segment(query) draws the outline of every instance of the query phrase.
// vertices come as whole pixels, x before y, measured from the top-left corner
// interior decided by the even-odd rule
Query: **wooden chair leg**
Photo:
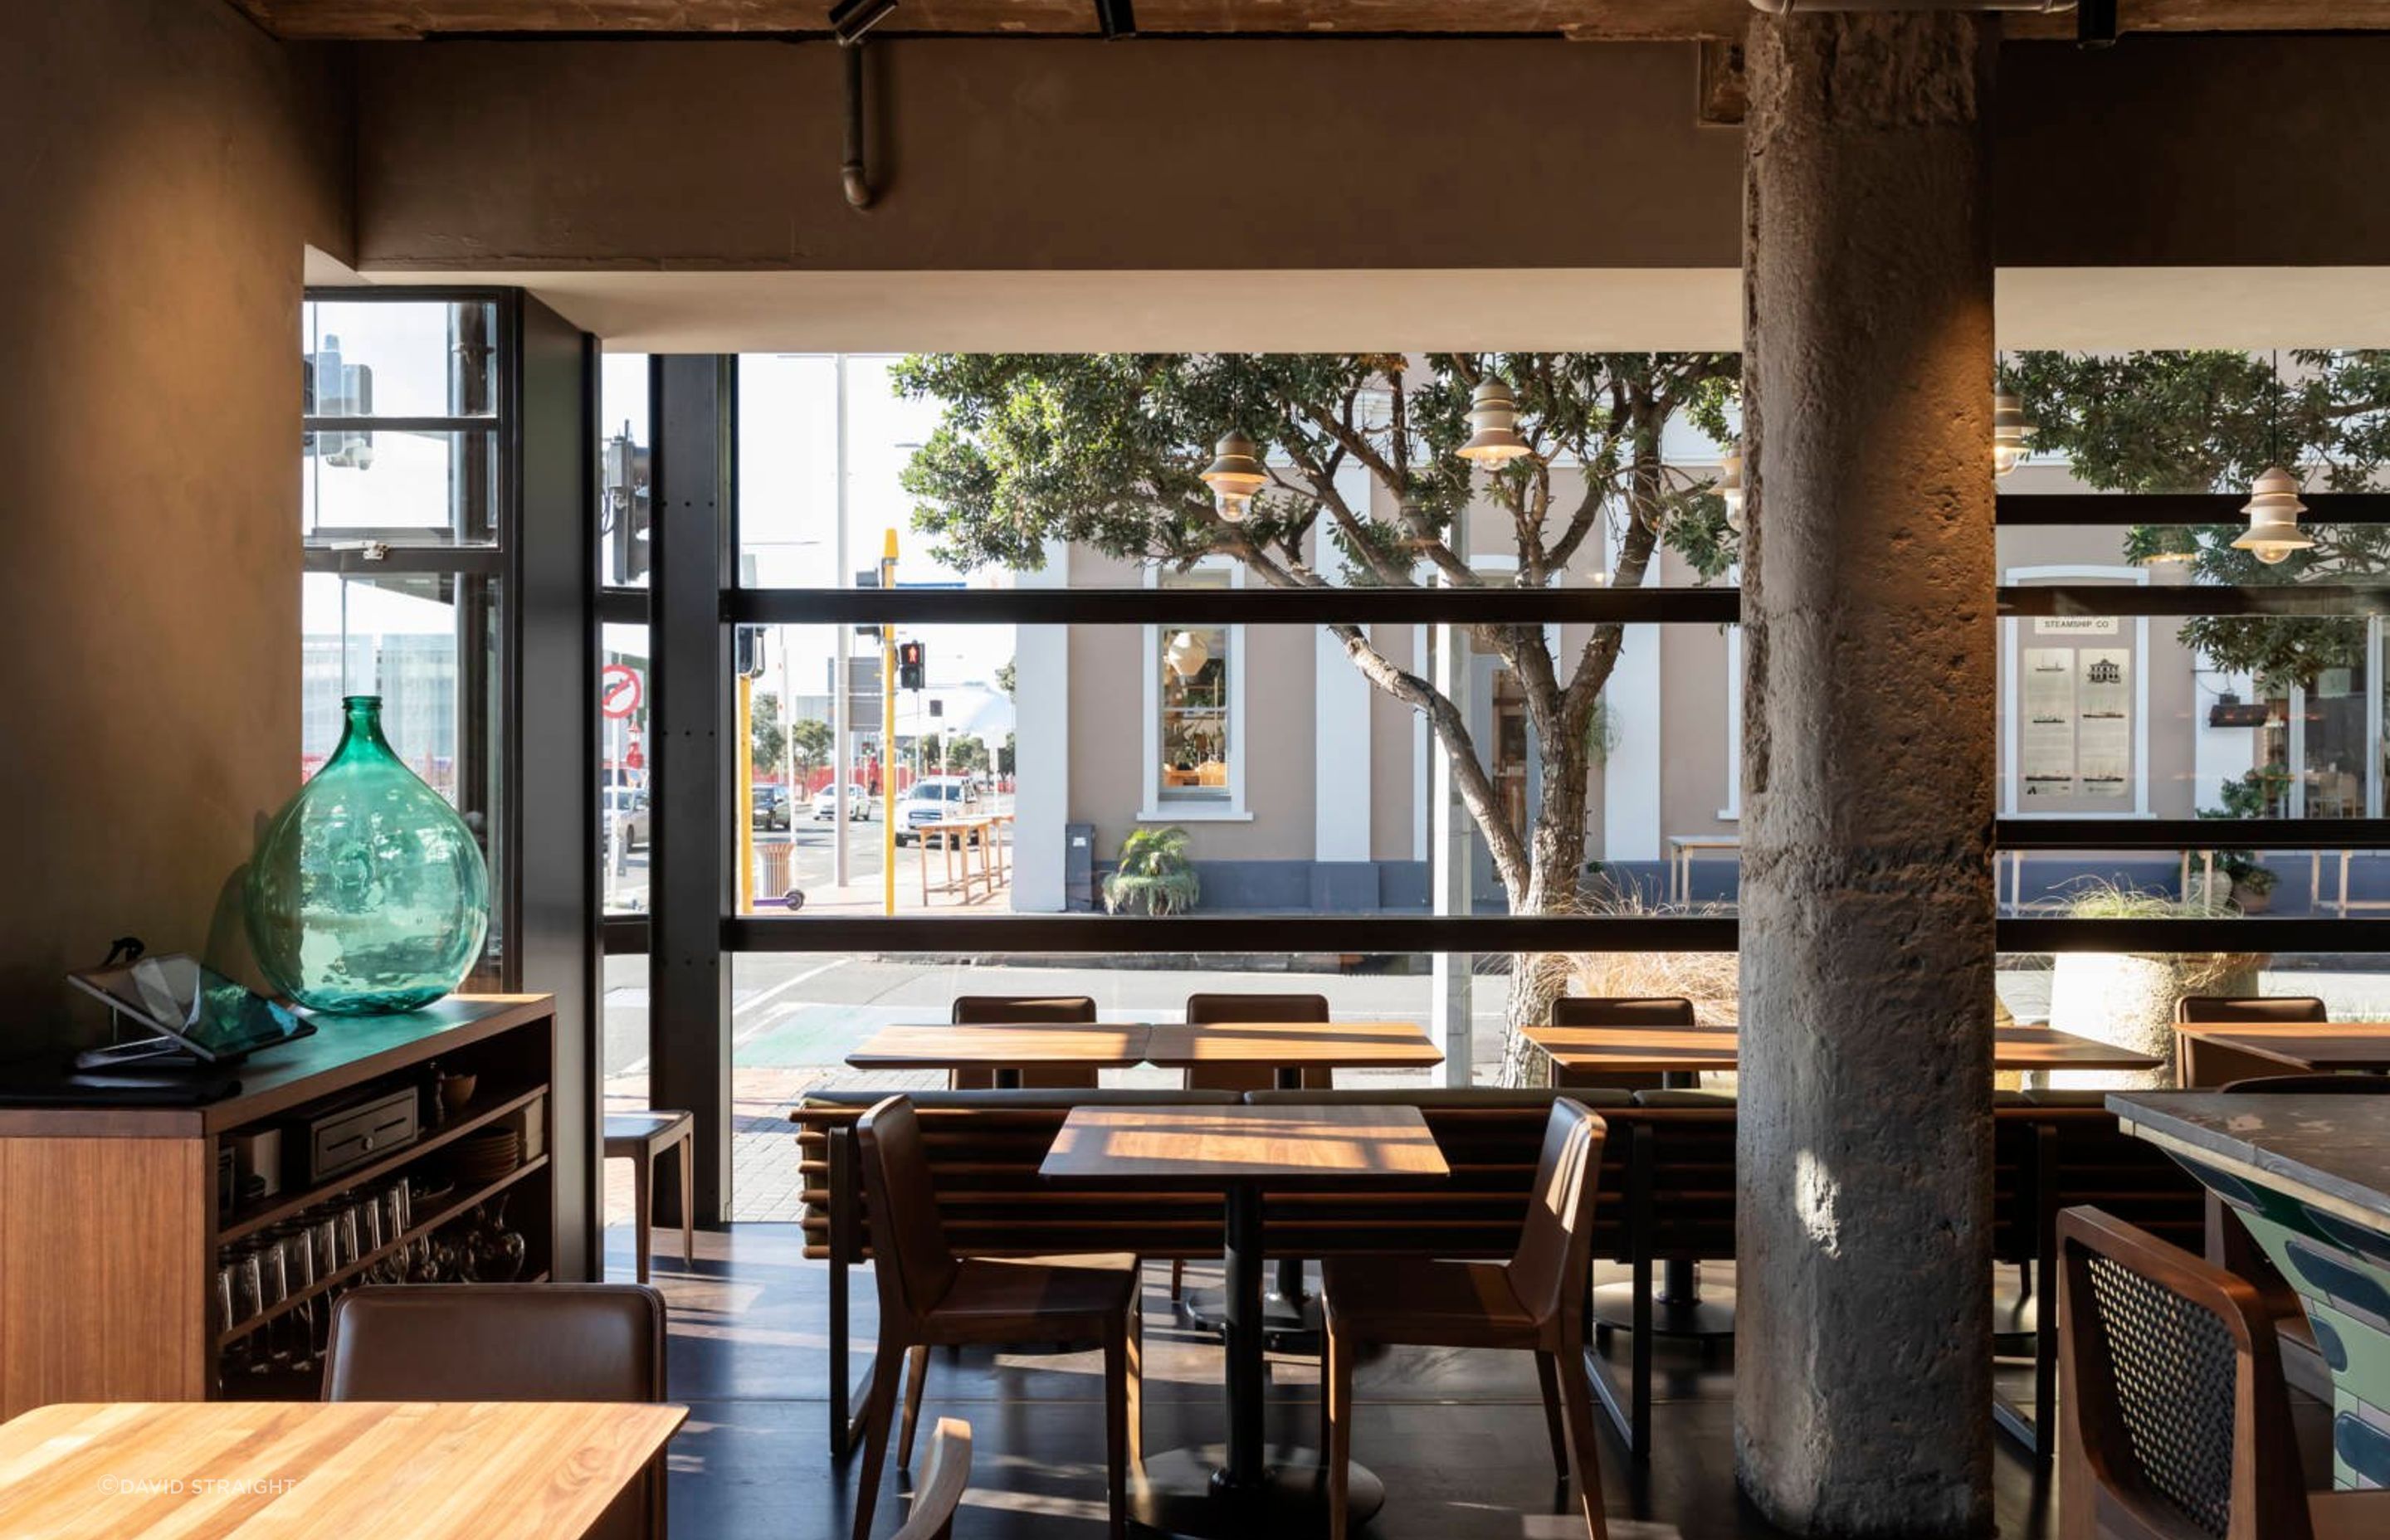
[[[1132,1472],[1141,1472],[1144,1465],[1142,1362],[1144,1348],[1144,1322],[1141,1297],[1132,1301],[1129,1316],[1124,1386],[1127,1412],[1128,1462]]]
[[[909,1351],[903,1412],[898,1439],[897,1469],[909,1472],[930,1362],[930,1347],[925,1343],[914,1345]]]
[[[1174,1304],[1179,1302],[1183,1293],[1183,1284],[1186,1263],[1182,1257],[1172,1261],[1169,1297]]]
[[[693,1265],[694,1210],[693,1136],[682,1139],[677,1147],[682,1223],[683,1259],[685,1266]]]
[[[906,1354],[904,1344],[883,1338],[875,1355],[872,1379],[865,1409],[865,1449],[854,1495],[854,1540],[868,1540]]]
[[[1548,1426],[1548,1432],[1559,1481],[1564,1484],[1570,1477],[1570,1461],[1554,1354],[1539,1351],[1534,1354]]]
[[[649,1281],[651,1236],[651,1200],[652,1166],[649,1158],[634,1159],[634,1185],[636,1277],[637,1282],[644,1284]]]
[[[1588,1527],[1589,1540],[1607,1540],[1594,1408],[1582,1342],[1565,1336],[1554,1362],[1561,1388],[1564,1419],[1574,1459],[1577,1500]]]
[[[1128,1381],[1131,1370],[1128,1319],[1126,1314],[1107,1323],[1103,1342],[1109,1532],[1113,1540],[1125,1540],[1127,1530],[1127,1481],[1131,1419]]]
[[[1354,1354],[1357,1344],[1342,1337],[1331,1319],[1323,1332],[1323,1396],[1327,1424],[1325,1457],[1329,1488],[1330,1540],[1346,1540],[1349,1522],[1349,1485],[1353,1410],[1352,1389]]]

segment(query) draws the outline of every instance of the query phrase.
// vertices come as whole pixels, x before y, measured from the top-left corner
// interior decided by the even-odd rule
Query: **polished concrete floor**
[[[697,1265],[684,1268],[662,1236],[654,1277],[672,1302],[671,1394],[692,1411],[671,1453],[671,1528],[676,1540],[765,1536],[784,1540],[843,1540],[851,1525],[854,1469],[829,1458],[825,1266],[802,1260],[794,1226],[757,1225],[700,1236]],[[1361,1534],[1385,1540],[1529,1540],[1584,1533],[1565,1518],[1565,1494],[1556,1489],[1531,1361],[1525,1355],[1402,1350],[1360,1366],[1356,1455],[1386,1482],[1387,1507]],[[1101,1405],[1095,1354],[970,1353],[934,1355],[923,1418],[961,1417],[974,1427],[976,1455],[970,1493],[955,1531],[957,1540],[1063,1540],[1103,1534]],[[1663,1349],[1651,1461],[1638,1470],[1606,1435],[1603,1482],[1612,1532],[1622,1540],[1724,1540],[1777,1534],[1740,1499],[1732,1476],[1731,1365],[1686,1346]],[[1176,1324],[1166,1303],[1166,1270],[1148,1273],[1147,1450],[1222,1437],[1221,1351]],[[2013,1444],[2003,1440],[1995,1460],[1996,1508],[2002,1536],[2045,1534],[2049,1491]],[[1273,1355],[1270,1367],[1271,1436],[1307,1443],[1317,1419],[1317,1362]],[[873,1309],[868,1272],[856,1273],[857,1372],[867,1357]],[[874,1532],[886,1536],[901,1521],[903,1477],[888,1473]],[[612,1276],[630,1274],[628,1230],[609,1231]]]

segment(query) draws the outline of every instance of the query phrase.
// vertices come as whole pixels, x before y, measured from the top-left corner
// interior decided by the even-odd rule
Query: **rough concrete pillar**
[[[1995,570],[1989,413],[1995,385],[1985,136],[1996,26],[1978,16],[1906,13],[1754,19],[1747,45],[1746,436],[1753,513],[1742,573],[1746,661],[1736,1446],[1742,1487],[1782,1527],[1819,1535],[1967,1536],[1990,1530],[1990,1133],[1994,904],[1988,846],[1994,808]]]

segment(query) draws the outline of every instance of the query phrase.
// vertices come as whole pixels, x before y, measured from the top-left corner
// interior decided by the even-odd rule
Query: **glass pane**
[[[310,543],[320,545],[366,540],[406,545],[487,545],[495,544],[499,501],[499,442],[495,430],[439,433],[379,430],[312,433],[302,475],[302,526]]]
[[[648,354],[608,353],[601,357],[599,469],[598,479],[602,584],[607,586],[648,586],[652,557],[652,511],[649,499],[651,429]]]
[[[308,394],[305,413],[313,417],[493,417],[498,409],[495,304],[483,302],[315,300],[303,305],[302,329]]]
[[[496,739],[501,715],[496,662],[499,628],[497,587],[492,579],[465,575],[409,573],[354,578],[311,572],[302,579],[302,776],[313,776],[336,750],[342,727],[341,696],[356,693],[382,696],[384,733],[399,758],[459,810],[480,837],[495,894],[504,892],[503,841],[494,823],[502,799]],[[503,905],[492,904],[491,956],[499,955]]]
[[[603,907],[607,913],[638,914],[648,911],[653,823],[648,768],[648,731],[652,704],[649,692],[649,635],[647,625],[607,624],[602,627],[600,685],[601,740],[599,776],[602,825],[600,832]]]
[[[1628,627],[1617,657],[1585,660],[1594,627],[1555,626],[1542,636],[1562,681],[1587,666],[1605,670],[1600,710],[1568,759],[1583,781],[1572,789],[1550,784],[1535,721],[1546,711],[1500,658],[1474,652],[1440,672],[1435,628],[1381,624],[1366,634],[1375,661],[1457,692],[1477,775],[1463,783],[1486,821],[1465,812],[1467,871],[1439,872],[1427,814],[1446,773],[1446,752],[1411,706],[1370,684],[1337,637],[1302,624],[1190,628],[1168,623],[1169,595],[1157,589],[1155,624],[900,626],[897,640],[922,647],[925,687],[895,691],[893,751],[885,754],[880,641],[829,626],[752,627],[741,766],[750,812],[733,855],[748,913],[800,918],[887,913],[883,838],[895,835],[893,912],[955,917],[1115,908],[1130,913],[1507,914],[1520,880],[1533,880],[1559,911],[1726,913],[1736,894],[1739,804],[1738,632],[1703,625]],[[1538,825],[1574,820],[1573,838],[1541,841]],[[834,693],[845,646],[844,741]],[[1536,870],[1536,859],[1575,864],[1567,875]]]

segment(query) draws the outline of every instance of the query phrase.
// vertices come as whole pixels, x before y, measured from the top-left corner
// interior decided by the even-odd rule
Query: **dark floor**
[[[699,1264],[684,1269],[662,1236],[654,1277],[672,1302],[671,1392],[692,1415],[672,1447],[671,1522],[676,1540],[757,1536],[790,1540],[844,1540],[851,1521],[852,1467],[831,1463],[827,1440],[826,1268],[802,1260],[794,1226],[756,1225],[700,1236]],[[1404,1350],[1359,1367],[1356,1457],[1386,1482],[1388,1504],[1362,1534],[1386,1540],[1530,1540],[1584,1533],[1562,1517],[1531,1362],[1524,1354]],[[1104,1514],[1100,1399],[1094,1354],[971,1353],[933,1356],[923,1430],[942,1415],[963,1418],[974,1427],[975,1463],[957,1540],[1100,1536]],[[1732,1476],[1731,1364],[1723,1353],[1707,1368],[1691,1347],[1663,1350],[1651,1461],[1640,1471],[1606,1438],[1603,1480],[1612,1534],[1621,1540],[1715,1540],[1778,1534],[1741,1502]],[[1219,1440],[1224,1431],[1220,1349],[1178,1328],[1167,1307],[1163,1268],[1148,1273],[1147,1450]],[[2050,1507],[2030,1462],[2004,1438],[1995,1457],[1996,1508],[2002,1536],[2040,1536]],[[1316,1361],[1272,1355],[1272,1435],[1307,1444],[1317,1420]],[[856,1372],[867,1362],[873,1307],[868,1272],[855,1274]],[[874,1528],[883,1537],[902,1521],[901,1477],[890,1473]],[[628,1233],[611,1231],[613,1277],[629,1276]]]

